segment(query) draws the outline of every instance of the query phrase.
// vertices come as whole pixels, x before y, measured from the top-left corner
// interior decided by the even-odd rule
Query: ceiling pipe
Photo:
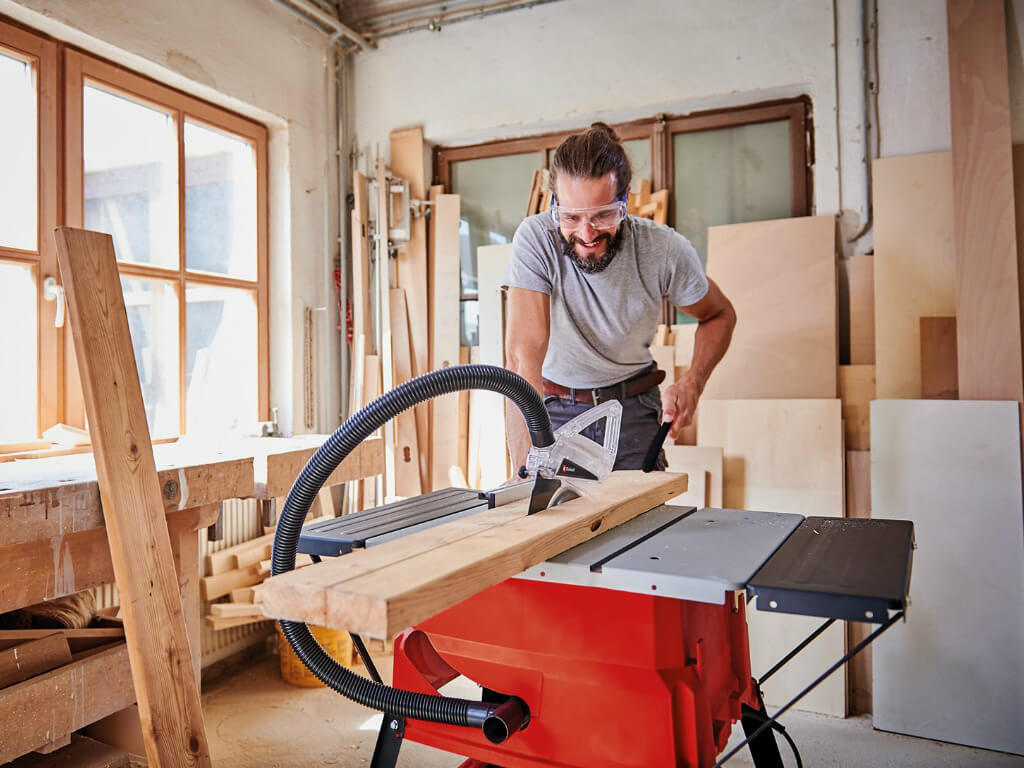
[[[376,48],[376,44],[369,41],[359,33],[333,16],[325,12],[307,0],[272,0],[277,4],[286,8],[296,15],[308,22],[314,22],[324,33],[331,33],[334,40],[346,39],[361,50]]]

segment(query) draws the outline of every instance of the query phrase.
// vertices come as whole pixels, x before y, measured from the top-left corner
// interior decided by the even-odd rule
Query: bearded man
[[[628,156],[616,133],[604,123],[594,123],[590,128],[563,141],[552,157],[549,179],[553,195],[551,209],[523,220],[514,235],[512,259],[507,274],[507,367],[527,379],[542,394],[555,429],[605,399],[619,399],[623,409],[616,469],[638,469],[662,421],[671,422],[670,437],[690,424],[709,376],[728,348],[736,320],[734,308],[715,283],[706,277],[698,254],[687,239],[670,228],[625,213],[632,172]],[[662,317],[664,299],[698,321],[692,362],[685,375],[658,395],[665,374],[654,363],[649,348]],[[516,467],[524,465],[531,441],[517,407],[505,409],[510,455]],[[590,435],[602,441],[601,427]],[[657,468],[666,467],[663,451]]]

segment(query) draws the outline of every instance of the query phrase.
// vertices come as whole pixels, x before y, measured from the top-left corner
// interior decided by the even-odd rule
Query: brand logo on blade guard
[[[563,459],[555,475],[561,476],[593,480],[599,479],[591,472],[568,459]]]

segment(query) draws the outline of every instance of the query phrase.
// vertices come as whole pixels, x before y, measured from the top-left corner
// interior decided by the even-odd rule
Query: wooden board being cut
[[[871,495],[873,517],[912,520],[916,542],[910,591],[911,605],[905,621],[880,637],[873,645],[874,726],[879,729],[1024,755],[1024,731],[1015,712],[1024,696],[1024,607],[1019,590],[1024,582],[1024,561],[1018,403],[1008,402],[889,400],[872,403]]]
[[[839,365],[839,394],[843,404],[843,414],[846,445],[847,450],[862,451],[870,449],[870,404],[875,392],[875,367],[871,365]]]
[[[441,194],[441,187],[431,187],[431,198],[434,202],[430,225],[431,321],[431,370],[437,370],[458,364],[460,351],[460,305],[461,277],[460,254],[460,199],[458,195]],[[459,395],[454,393],[431,400],[431,468],[432,486],[434,490],[447,487],[450,467],[459,465],[458,437],[459,415]]]
[[[842,517],[844,510],[844,460],[841,403],[839,399],[765,400],[701,401],[698,407],[698,443],[724,448],[724,483],[723,508]],[[751,607],[747,612],[753,675],[758,678],[822,623],[816,618],[763,613]],[[784,704],[844,653],[845,633],[841,624],[834,625],[765,684],[765,700],[773,705]],[[841,717],[845,715],[845,674],[837,671],[796,706],[804,709]]]
[[[699,506],[714,508],[723,508],[722,482],[723,478],[723,451],[722,447],[679,445],[665,445],[665,450],[669,471],[691,474],[707,473],[706,501]]]
[[[1024,400],[1024,366],[1022,358],[1020,279],[1016,242],[1011,118],[1005,6],[999,1],[948,0],[950,111],[952,146],[959,383],[959,396],[966,400]]]
[[[210,762],[197,681],[194,677],[183,608],[141,391],[111,236],[64,227],[56,229],[57,250],[82,382],[114,572],[121,597],[128,650],[149,763],[154,766],[210,766]]]
[[[835,252],[835,217],[817,216],[710,227],[708,231],[708,272],[735,306],[738,320],[730,348],[709,380],[702,397],[713,399],[759,398],[836,398],[837,388],[837,268]]]
[[[921,317],[920,321],[921,389],[921,399],[959,399],[958,390],[957,335],[955,317]]]
[[[877,159],[873,162],[874,264],[876,396],[880,399],[897,398],[919,398],[921,390],[919,320],[923,316],[955,316],[955,256],[953,242],[952,158],[949,151],[916,155]]]
[[[527,517],[528,499],[464,518],[329,561],[271,578],[263,587],[263,611],[269,616],[316,624],[386,638],[528,568],[616,526],[686,490],[685,475],[616,471],[589,497],[579,498]]]

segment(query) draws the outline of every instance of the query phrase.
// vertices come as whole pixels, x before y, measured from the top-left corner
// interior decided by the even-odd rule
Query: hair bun
[[[604,133],[617,143],[621,143],[619,136],[613,128],[605,122],[597,121],[590,124],[590,131],[599,131]]]

